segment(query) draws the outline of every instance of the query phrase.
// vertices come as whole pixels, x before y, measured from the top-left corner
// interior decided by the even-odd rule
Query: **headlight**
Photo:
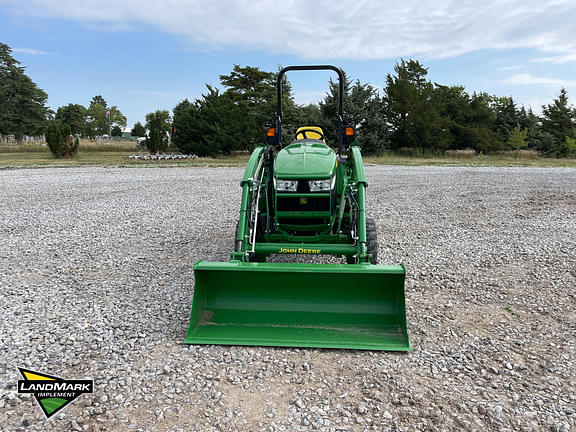
[[[297,181],[295,180],[277,180],[276,183],[277,187],[277,191],[282,192],[296,192],[297,188]]]
[[[309,185],[311,193],[312,192],[316,192],[329,191],[331,188],[331,182],[330,178],[325,180],[313,180],[309,181]]]

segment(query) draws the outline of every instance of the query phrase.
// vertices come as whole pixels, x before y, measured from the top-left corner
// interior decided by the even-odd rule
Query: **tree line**
[[[48,95],[41,89],[26,75],[24,66],[11,55],[12,49],[7,45],[0,42],[0,134],[7,135],[14,135],[19,142],[24,135],[42,135],[46,133],[49,122],[55,121],[65,125],[69,133],[91,138],[111,133],[112,136],[121,136],[123,127],[127,126],[127,120],[117,106],[109,106],[106,100],[100,95],[94,96],[87,107],[80,104],[70,104],[58,108],[55,113],[46,106]]]
[[[358,139],[365,153],[376,153],[384,151],[404,151],[443,152],[447,150],[472,149],[479,153],[532,149],[548,156],[563,157],[576,157],[576,109],[569,103],[567,91],[563,88],[551,104],[542,106],[542,114],[538,115],[515,102],[512,97],[490,95],[483,92],[468,93],[463,86],[448,86],[432,82],[427,78],[428,70],[419,61],[410,59],[398,62],[391,73],[386,75],[381,93],[373,86],[345,76],[344,89],[345,124],[356,127]],[[192,101],[185,99],[173,108],[173,115],[164,109],[147,114],[145,125],[137,121],[132,130],[132,136],[146,136],[149,151],[163,151],[171,141],[183,152],[206,157],[250,149],[263,140],[265,127],[273,125],[277,102],[276,87],[277,72],[264,71],[256,67],[235,65],[230,73],[219,77],[222,90],[206,84],[206,94]],[[25,68],[11,56],[11,48],[0,42],[0,134],[20,136],[45,134],[48,122],[55,121],[71,134],[92,137],[112,132],[112,136],[120,136],[122,127],[126,126],[126,118],[116,106],[110,106],[101,95],[94,96],[88,105],[70,104],[60,107],[54,112],[46,107],[47,95],[25,73]],[[295,103],[290,82],[284,76],[283,87],[284,137],[290,136],[298,126],[316,125],[323,128],[330,144],[335,144],[338,85],[331,80],[325,97],[317,104],[299,105]]]
[[[443,152],[447,150],[472,149],[478,153],[533,149],[545,155],[559,157],[576,156],[576,109],[569,104],[567,92],[563,87],[554,102],[542,107],[542,115],[538,116],[517,103],[509,96],[502,97],[480,92],[468,93],[463,86],[448,86],[431,82],[427,77],[428,70],[418,60],[402,60],[395,65],[393,73],[387,74],[381,97],[375,86],[351,80],[344,73],[344,103],[345,123],[356,128],[358,139],[365,153],[376,153],[389,150],[393,151],[414,150],[426,152]],[[272,125],[276,106],[276,81],[278,73],[263,71],[255,67],[235,65],[231,74],[219,76],[223,92],[207,84],[207,93],[192,102],[186,98],[173,109],[174,142],[182,151],[204,156],[250,149],[256,143],[262,141],[264,126]],[[286,79],[283,84],[284,136],[294,132],[297,127],[309,125],[321,126],[332,144],[336,142],[338,84],[330,79],[328,93],[319,103],[302,106],[295,104],[290,83]]]
[[[87,108],[80,104],[70,104],[57,108],[54,119],[63,123],[69,126],[72,134],[90,138],[109,134],[114,137],[120,137],[122,134],[122,128],[127,126],[127,120],[117,106],[109,106],[106,100],[101,95],[97,95],[92,98]]]

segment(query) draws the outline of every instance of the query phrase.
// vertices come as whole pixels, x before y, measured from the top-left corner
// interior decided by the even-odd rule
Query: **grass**
[[[111,152],[94,151],[88,152],[79,152],[75,158],[71,159],[55,159],[50,152],[43,152],[5,153],[0,153],[0,168],[23,168],[46,167],[89,166],[134,167],[134,166],[153,167],[171,167],[175,166],[188,167],[207,167],[244,166],[248,159],[248,155],[244,154],[241,155],[223,156],[216,158],[201,158],[193,159],[152,161],[127,159],[128,156],[138,152],[115,151]]]
[[[539,156],[507,153],[485,155],[467,154],[463,155],[459,154],[415,156],[405,156],[392,153],[365,157],[364,162],[383,165],[400,165],[417,166],[422,165],[445,166],[510,167],[567,167],[576,168],[576,159],[561,158],[547,158]]]
[[[244,166],[249,158],[249,153],[242,153],[214,158],[205,158],[174,160],[164,160],[152,161],[127,159],[129,155],[144,153],[144,151],[137,149],[135,142],[123,141],[116,141],[111,143],[95,142],[83,139],[80,143],[79,151],[75,158],[67,159],[55,159],[45,144],[29,143],[22,145],[0,145],[0,168],[24,168],[47,167],[88,166],[130,167],[134,166],[151,167],[207,167]],[[177,153],[177,148],[170,149],[166,153]]]
[[[242,153],[214,158],[204,158],[192,159],[151,161],[126,159],[130,155],[141,153],[136,147],[134,142],[95,143],[88,140],[81,140],[80,151],[74,159],[57,159],[53,157],[46,145],[36,144],[25,144],[20,146],[8,145],[0,146],[0,168],[84,166],[142,167],[191,167],[206,166],[211,167],[244,166],[248,159],[249,153]],[[576,168],[576,159],[565,159],[543,158],[532,152],[507,152],[491,155],[478,155],[473,152],[465,151],[455,151],[441,155],[416,153],[408,154],[387,153],[365,157],[365,162],[382,165],[400,165],[417,166],[422,165],[445,166],[492,166],[503,167],[507,166],[526,167],[569,167]]]
[[[83,152],[123,152],[127,151],[132,152],[136,151],[137,147],[135,141],[124,141],[120,140],[111,142],[109,143],[101,141],[97,142],[86,139],[80,139],[80,147]],[[9,144],[5,145],[0,145],[0,153],[24,153],[28,152],[35,153],[48,151],[47,145],[43,143],[27,143],[22,145]]]

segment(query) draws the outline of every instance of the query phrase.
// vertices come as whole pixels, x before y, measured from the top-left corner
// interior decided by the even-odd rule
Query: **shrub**
[[[79,141],[78,137],[72,137],[70,134],[70,127],[57,120],[49,122],[45,133],[46,141],[53,155],[58,158],[65,158],[74,157],[78,150],[79,145]]]
[[[156,112],[147,114],[146,117],[146,128],[150,131],[146,139],[146,145],[150,153],[156,153],[160,151],[165,151],[169,143],[170,119],[169,111],[164,110],[157,110]]]

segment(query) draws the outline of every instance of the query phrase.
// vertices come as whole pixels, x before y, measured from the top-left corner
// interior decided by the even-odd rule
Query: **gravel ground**
[[[414,351],[405,354],[363,351],[181,345],[188,323],[193,287],[193,263],[198,260],[227,261],[239,206],[241,168],[125,169],[83,168],[0,171],[0,311],[0,426],[1,430],[300,431],[308,430],[447,431],[576,431],[576,169],[368,166],[369,210],[379,225],[381,263],[404,263],[407,268],[406,296],[409,330]],[[32,398],[17,394],[18,366],[68,378],[95,378],[95,394],[83,396],[47,421]]]

